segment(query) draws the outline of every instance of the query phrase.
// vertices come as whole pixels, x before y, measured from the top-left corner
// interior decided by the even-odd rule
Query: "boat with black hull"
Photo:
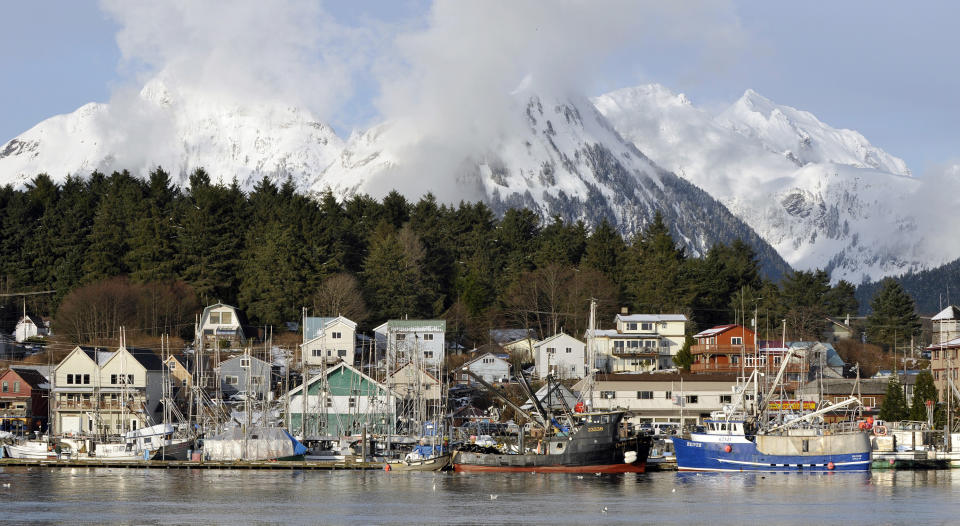
[[[624,420],[624,412],[603,412],[599,413],[583,413],[575,416],[577,427],[568,433],[561,432],[539,442],[535,451],[514,454],[474,451],[463,449],[456,451],[453,458],[454,471],[464,472],[615,473],[641,473],[645,472],[651,441],[649,436],[629,436]]]

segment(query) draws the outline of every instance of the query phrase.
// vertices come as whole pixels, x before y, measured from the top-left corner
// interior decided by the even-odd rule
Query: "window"
[[[637,399],[644,400],[652,400],[653,398],[653,392],[651,391],[637,391]]]
[[[231,324],[232,322],[232,313],[228,312],[224,312],[220,313],[220,323],[223,324]]]
[[[326,353],[327,357],[331,357],[332,355],[332,350],[330,350],[328,349]]]
[[[333,339],[341,339],[342,335],[342,333],[340,332],[333,332],[332,331],[331,336]]]
[[[698,404],[698,395],[687,395],[685,398],[685,402],[688,404]]]
[[[731,340],[731,345],[737,346],[742,345],[743,342],[742,337],[732,337]]]
[[[84,374],[83,377],[83,384],[88,385],[90,384],[90,375],[88,374]],[[130,375],[131,380],[131,384],[132,382],[133,375]]]
[[[188,385],[188,381],[187,379],[183,379],[182,382],[182,387],[187,387]]]
[[[606,399],[615,399],[616,395],[615,391],[601,391],[601,398]]]
[[[628,323],[627,326],[627,330],[632,331],[638,330],[637,329],[637,324],[635,323]]]
[[[326,407],[331,408],[333,407],[333,402],[332,398],[327,398],[326,401]]]
[[[665,399],[672,399],[672,391],[665,391]]]
[[[862,402],[863,400],[863,405],[867,406],[868,407],[872,407],[876,406],[875,397],[863,397]]]
[[[213,324],[220,324],[220,313],[218,312],[212,312],[210,315],[210,323]]]
[[[238,377],[236,376],[224,376],[224,381],[226,385],[238,385]]]
[[[423,335],[423,339],[426,341],[431,341],[434,339],[434,335],[429,333]]]
[[[494,359],[492,358],[483,358],[482,363],[486,364],[490,364],[494,363]]]
[[[2,386],[2,392],[5,393],[9,392],[9,385],[7,381],[3,381]]]
[[[423,356],[424,354],[424,358],[428,358],[432,359],[434,356],[434,352],[432,351],[424,351]]]
[[[343,349],[337,351],[338,357],[339,357],[343,358],[347,356],[347,351]]]
[[[653,329],[653,323],[642,323],[641,326],[641,330],[644,331],[652,331]]]
[[[322,357],[322,349],[313,349],[311,352],[313,357]]]
[[[645,340],[643,343],[645,348],[655,348],[657,344],[656,340]]]
[[[731,364],[739,364],[739,360],[740,356],[734,355],[732,355],[731,358]]]
[[[565,351],[567,354],[571,354],[572,353],[572,349],[571,347],[567,347],[565,350]]]
[[[556,350],[555,348],[549,347],[545,351],[549,354],[555,354]]]
[[[74,384],[74,375],[72,374],[67,374],[66,377],[66,383],[69,385]]]
[[[14,393],[19,393],[20,391],[20,381],[14,381],[14,385],[13,390]]]
[[[355,408],[356,406],[356,398],[351,396],[350,398],[349,396],[349,407],[351,408]]]
[[[723,404],[728,404],[732,403],[732,395],[720,395],[720,403]]]
[[[116,385],[118,382],[118,375],[114,374],[113,373],[110,377],[110,384],[112,385]]]
[[[168,363],[168,370],[172,372],[173,370],[174,372],[176,368],[176,364],[172,361]]]
[[[661,322],[660,327],[662,329],[666,329],[667,327],[667,323],[665,322]]]
[[[241,358],[240,363],[240,367],[243,368],[249,368],[250,366],[250,359],[248,358]]]
[[[395,335],[395,339],[398,341],[402,341],[406,339],[405,338],[406,334],[402,333],[399,333]]]
[[[660,341],[660,346],[665,348],[670,346],[670,341],[665,339]]]
[[[255,386],[259,386],[262,385],[263,381],[263,377],[261,376],[252,376],[251,379],[251,385]]]

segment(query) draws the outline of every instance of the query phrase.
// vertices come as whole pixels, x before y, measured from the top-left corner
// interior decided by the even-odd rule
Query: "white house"
[[[384,351],[390,370],[394,371],[405,364],[411,362],[417,363],[430,370],[436,370],[442,365],[445,357],[445,332],[446,324],[444,320],[390,320],[374,329],[378,348]]]
[[[616,329],[596,330],[594,334],[594,342],[597,358],[597,367],[600,371],[611,372],[639,372],[673,368],[673,358],[684,344],[687,317],[681,314],[620,314],[615,317]]]
[[[581,378],[588,374],[588,365],[585,343],[565,333],[561,332],[534,344],[535,375],[542,379],[552,374],[557,379]]]
[[[203,310],[197,330],[197,340],[203,344],[209,346],[219,342],[230,342],[229,346],[235,343],[242,345],[246,343],[246,336],[243,329],[243,322],[241,313],[234,306],[218,303],[207,307]]]
[[[159,416],[161,398],[163,365],[159,357],[150,350],[121,347],[115,351],[90,347],[77,347],[56,366],[53,374],[54,432],[68,434],[121,434],[126,431],[153,425]]]
[[[499,383],[508,382],[510,378],[510,364],[504,357],[495,355],[489,352],[481,355],[466,363],[463,367],[469,370],[489,383]],[[468,383],[474,382],[473,378],[463,372],[460,378]]]
[[[24,313],[16,325],[13,336],[17,343],[21,343],[34,336],[45,337],[50,334],[48,323],[42,320]]]
[[[351,365],[355,364],[356,330],[356,323],[342,316],[335,317],[306,317],[304,325],[304,340],[302,347],[304,362],[309,366],[320,366],[343,361]]]
[[[436,377],[412,363],[408,363],[388,377],[386,385],[402,399],[418,398],[433,402],[441,399],[441,383]]]

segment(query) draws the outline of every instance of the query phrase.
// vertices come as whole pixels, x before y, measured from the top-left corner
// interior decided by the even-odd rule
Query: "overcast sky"
[[[251,56],[250,75],[282,76],[289,71],[296,82],[268,82],[270,90],[304,86],[289,93],[310,105],[344,137],[394,111],[398,103],[385,79],[401,79],[410,71],[423,71],[424,56],[438,55],[445,47],[462,54],[472,53],[459,40],[490,38],[490,56],[477,61],[482,68],[494,67],[505,82],[523,68],[556,76],[557,82],[569,82],[579,68],[585,69],[576,86],[591,95],[653,81],[688,95],[696,105],[719,108],[734,101],[749,87],[778,103],[809,111],[832,126],[857,129],[876,145],[906,160],[915,174],[960,158],[960,71],[955,54],[960,47],[960,33],[956,29],[960,2],[913,3],[888,1],[780,2],[741,0],[685,5],[649,15],[650,20],[666,20],[657,27],[644,24],[650,4],[587,2],[584,8],[559,9],[556,2],[526,3],[507,24],[514,2],[488,3],[472,10],[457,2],[441,10],[422,0],[347,1],[306,4],[294,0],[267,3],[278,10],[292,6],[294,17],[272,17],[257,28],[286,34],[288,40],[245,48],[241,42],[259,20],[225,4],[171,0],[169,9],[161,2],[52,0],[6,3],[0,22],[0,45],[4,51],[4,72],[0,86],[0,144],[53,115],[69,112],[90,101],[108,102],[119,89],[138,83],[146,69],[195,68],[215,62],[182,60],[193,50],[225,57],[234,63]],[[455,76],[469,73],[470,55],[450,69]],[[587,10],[621,10],[614,16],[588,16]],[[495,57],[514,54],[517,59],[507,68]],[[322,54],[286,59],[288,51]],[[191,31],[211,35],[205,40],[179,33]],[[206,82],[225,70],[211,66]],[[450,24],[458,16],[470,17],[469,24]],[[296,21],[301,26],[291,33],[282,28]],[[301,38],[311,41],[300,50],[296,40]],[[243,70],[231,82],[244,82]],[[581,49],[585,55],[564,60]],[[270,65],[282,56],[283,67]],[[579,21],[592,27],[580,32]],[[469,82],[484,79],[485,70]]]

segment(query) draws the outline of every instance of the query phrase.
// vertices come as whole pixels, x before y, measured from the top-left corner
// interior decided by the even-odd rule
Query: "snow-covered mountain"
[[[69,114],[56,116],[46,120],[0,147],[0,181],[18,186],[43,171],[56,180],[63,180],[68,174],[86,175],[95,170],[106,172],[124,168],[136,174],[144,174],[158,165],[169,171],[175,182],[186,184],[188,174],[197,167],[205,167],[214,181],[229,184],[235,177],[242,187],[249,188],[261,177],[268,176],[279,181],[289,176],[301,187],[309,187],[314,177],[335,159],[344,144],[331,128],[300,108],[279,104],[239,104],[212,94],[175,90],[156,78],[147,84],[138,94],[106,104],[90,103]]]
[[[809,113],[775,104],[750,89],[727,110],[715,116],[694,106],[683,94],[676,94],[657,84],[616,91],[593,99],[598,109],[623,136],[661,165],[709,192],[759,233],[794,267],[803,269],[826,268],[835,280],[846,279],[854,282],[926,268],[960,257],[930,244],[912,206],[922,184],[912,176],[903,161],[874,146],[858,132],[831,128]]]
[[[605,218],[629,235],[638,231],[659,211],[691,254],[703,254],[712,244],[741,238],[756,248],[768,272],[777,276],[786,268],[779,256],[755,232],[704,191],[656,164],[633,144],[623,139],[589,101],[583,97],[543,98],[532,92],[516,94],[516,114],[522,117],[517,127],[507,125],[495,141],[488,142],[452,160],[452,173],[446,174],[448,185],[454,181],[460,195],[478,195],[499,211],[512,207],[524,207],[537,211],[545,219],[554,215],[595,225]],[[398,181],[421,186],[420,193],[433,190],[434,178],[419,175],[423,168],[407,166],[425,151],[441,158],[446,154],[427,137],[411,137],[411,131],[401,123],[386,123],[365,133],[352,136],[338,160],[332,164],[314,186],[313,191],[384,193]]]

